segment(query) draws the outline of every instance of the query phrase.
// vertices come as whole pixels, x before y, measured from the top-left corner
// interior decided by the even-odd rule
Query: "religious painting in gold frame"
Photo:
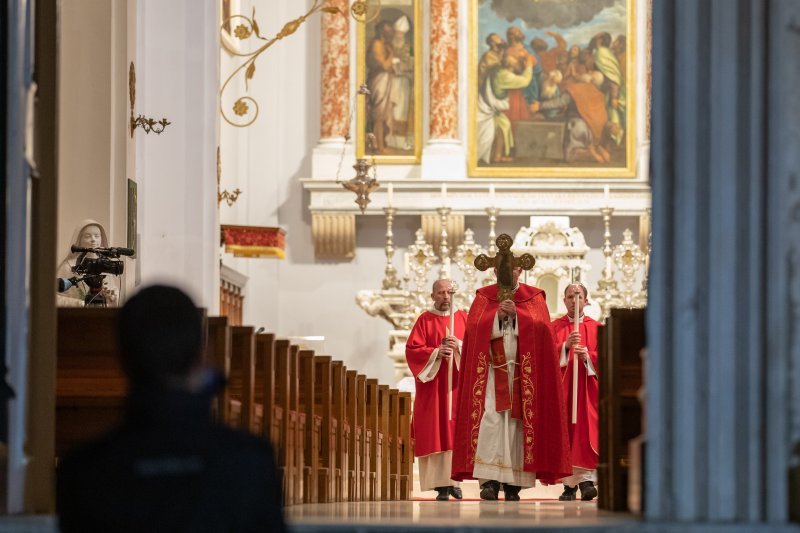
[[[580,178],[634,178],[636,171],[636,33],[635,0],[540,0],[533,2],[497,2],[490,0],[469,0],[469,108],[468,129],[469,175],[475,177]]]
[[[374,158],[378,164],[419,164],[422,145],[422,31],[423,27],[422,0],[381,0],[378,15],[364,23],[357,23],[357,84],[366,83],[371,95],[357,97],[356,157]]]

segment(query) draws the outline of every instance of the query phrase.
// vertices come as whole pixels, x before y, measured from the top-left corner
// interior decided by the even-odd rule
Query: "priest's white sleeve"
[[[427,363],[417,377],[422,383],[426,383],[434,379],[441,365],[441,358],[438,357],[439,349],[437,348],[433,350]]]
[[[561,346],[559,363],[562,368],[567,366],[568,362],[568,355],[566,347],[566,342],[564,342]]]
[[[595,376],[597,375],[591,359],[590,357],[587,357],[585,364],[587,371],[587,375],[590,376]]]

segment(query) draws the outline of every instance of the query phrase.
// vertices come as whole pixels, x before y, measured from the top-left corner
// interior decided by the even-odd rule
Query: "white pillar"
[[[138,280],[143,284],[162,282],[175,284],[186,290],[198,304],[214,312],[218,309],[219,229],[217,205],[216,160],[219,133],[218,96],[219,79],[218,26],[218,2],[214,0],[140,0],[138,5],[137,48],[137,97],[135,113],[158,119],[165,117],[172,123],[161,135],[136,130],[140,235]]]

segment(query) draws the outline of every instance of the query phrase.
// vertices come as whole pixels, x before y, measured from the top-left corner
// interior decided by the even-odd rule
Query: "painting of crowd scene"
[[[523,168],[535,176],[537,169],[555,169],[556,173],[570,167],[599,170],[632,167],[629,138],[633,133],[633,117],[629,116],[634,84],[629,82],[629,40],[632,0],[473,0],[473,47],[477,52],[471,78],[471,167],[478,176],[481,169]]]
[[[417,62],[415,41],[416,5],[420,0],[392,0],[382,2],[378,16],[365,24],[362,42],[361,68],[365,71],[362,77],[369,90],[369,95],[363,97],[361,116],[364,135],[360,136],[360,153],[401,161],[410,157],[415,158],[419,150],[417,108],[419,103],[415,101],[415,88],[417,81]]]

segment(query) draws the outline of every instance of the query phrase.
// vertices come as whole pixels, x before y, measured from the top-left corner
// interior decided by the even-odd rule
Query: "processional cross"
[[[513,300],[513,292],[514,288],[513,277],[513,268],[520,267],[524,270],[530,270],[535,264],[535,259],[530,253],[525,253],[516,258],[511,251],[511,247],[513,243],[512,238],[506,234],[500,234],[496,240],[496,244],[498,251],[494,257],[490,257],[482,253],[475,259],[474,264],[478,270],[483,271],[493,267],[497,268],[498,301]]]

